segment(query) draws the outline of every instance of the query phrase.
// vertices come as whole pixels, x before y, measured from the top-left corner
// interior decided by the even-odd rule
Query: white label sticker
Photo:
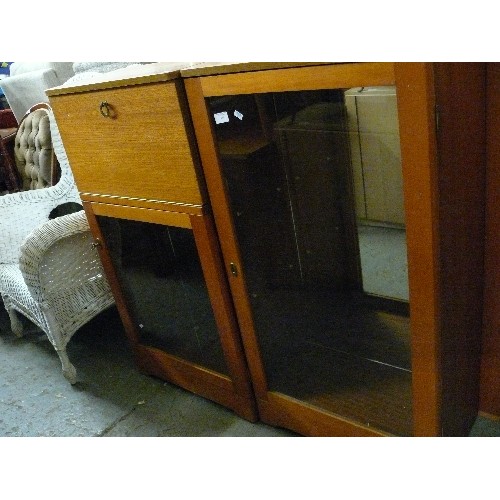
[[[234,116],[241,120],[243,119],[243,114],[237,110],[234,111]]]
[[[216,125],[217,124],[229,122],[229,117],[227,112],[225,111],[223,112],[215,113],[214,115]]]

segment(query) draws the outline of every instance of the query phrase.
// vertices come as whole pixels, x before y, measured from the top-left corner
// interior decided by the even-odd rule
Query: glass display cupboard
[[[481,312],[484,158],[484,64],[405,63],[295,64],[248,63],[195,68],[182,71],[211,204],[261,420],[269,424],[282,426],[306,435],[466,435],[477,414],[478,376]]]

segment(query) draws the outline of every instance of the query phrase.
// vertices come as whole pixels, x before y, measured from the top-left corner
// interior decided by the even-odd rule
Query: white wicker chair
[[[80,199],[52,111],[48,108],[53,147],[60,166],[60,179],[55,186],[9,194],[0,197],[0,293],[10,318],[12,331],[20,337],[24,330],[16,312],[21,313],[44,331],[61,359],[63,374],[73,385],[76,381],[76,370],[67,357],[66,347],[73,334],[84,324],[114,303],[98,254],[94,247],[85,213],[81,211],[49,220],[50,212],[61,204],[69,202],[81,203]]]

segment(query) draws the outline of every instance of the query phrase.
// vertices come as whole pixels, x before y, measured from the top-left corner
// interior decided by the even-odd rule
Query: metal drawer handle
[[[100,103],[100,107],[99,108],[100,112],[103,117],[110,117],[111,115],[111,108],[107,101],[104,101]]]

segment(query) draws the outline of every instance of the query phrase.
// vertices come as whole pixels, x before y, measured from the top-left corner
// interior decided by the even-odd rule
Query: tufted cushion
[[[27,190],[38,189],[50,186],[51,182],[51,169],[53,153],[49,118],[46,110],[42,109],[38,109],[27,115],[20,125],[15,140],[15,155],[16,165],[22,181],[22,190]]]

